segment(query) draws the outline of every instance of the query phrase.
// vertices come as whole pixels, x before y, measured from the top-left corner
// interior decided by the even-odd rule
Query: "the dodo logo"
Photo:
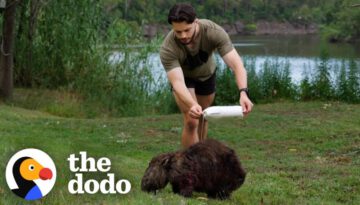
[[[9,187],[15,194],[27,200],[36,200],[41,198],[48,194],[54,186],[56,178],[56,168],[54,163],[50,157],[44,152],[40,150],[31,148],[22,150],[13,155],[9,161],[6,168],[6,180]]]

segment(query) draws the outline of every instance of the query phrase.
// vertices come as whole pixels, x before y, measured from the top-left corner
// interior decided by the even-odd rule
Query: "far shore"
[[[317,24],[314,23],[306,24],[287,22],[279,22],[259,21],[255,23],[251,24],[246,24],[242,21],[238,21],[231,24],[223,24],[221,25],[229,35],[289,35],[297,35],[316,34],[319,32],[319,28]],[[146,38],[151,38],[157,35],[162,34],[164,35],[169,32],[171,28],[169,25],[159,24],[146,24],[142,26],[143,34]]]

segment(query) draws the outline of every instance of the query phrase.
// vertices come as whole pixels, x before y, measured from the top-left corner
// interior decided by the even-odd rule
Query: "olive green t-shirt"
[[[216,49],[222,57],[233,49],[233,46],[229,37],[222,27],[211,21],[204,19],[199,19],[199,35],[194,41],[195,46],[191,49],[184,45],[177,39],[173,30],[169,32],[161,46],[160,51],[160,59],[166,71],[167,72],[176,67],[181,67],[185,77],[196,79],[203,81],[208,79],[215,71],[216,65],[213,53]]]

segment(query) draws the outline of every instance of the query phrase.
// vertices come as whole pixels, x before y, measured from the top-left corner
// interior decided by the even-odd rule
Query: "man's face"
[[[188,24],[188,23],[184,21],[185,22],[172,22],[172,26],[176,37],[179,39],[182,44],[186,45],[191,43],[193,39],[195,34],[196,22],[195,20],[193,23]]]

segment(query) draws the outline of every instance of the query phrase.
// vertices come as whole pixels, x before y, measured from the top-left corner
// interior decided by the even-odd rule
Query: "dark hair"
[[[173,23],[171,22],[180,22],[193,23],[196,17],[196,13],[194,8],[189,4],[185,3],[177,3],[179,4],[175,4],[170,10],[168,16],[168,23],[171,24]]]

